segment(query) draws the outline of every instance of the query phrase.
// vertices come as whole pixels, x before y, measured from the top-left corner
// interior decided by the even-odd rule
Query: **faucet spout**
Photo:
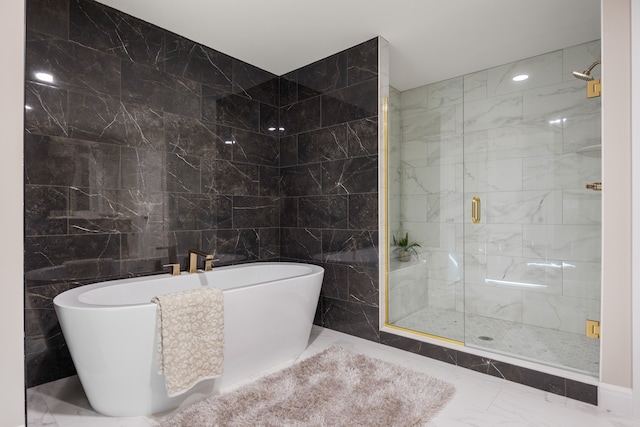
[[[196,249],[189,249],[188,254],[189,252],[189,265],[188,269],[189,273],[195,273],[197,270],[197,262],[199,256],[205,258],[204,271],[211,271],[212,269],[213,255]]]

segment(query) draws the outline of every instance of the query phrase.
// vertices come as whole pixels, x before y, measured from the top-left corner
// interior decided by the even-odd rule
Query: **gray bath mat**
[[[334,426],[422,426],[449,402],[455,391],[452,385],[424,374],[365,356],[335,346],[294,365],[227,393],[209,398],[161,421],[161,427],[196,427],[217,426],[224,427],[267,426],[271,427]]]

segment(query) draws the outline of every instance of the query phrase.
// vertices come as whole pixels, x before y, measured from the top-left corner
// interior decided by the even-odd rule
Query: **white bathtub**
[[[324,270],[316,265],[289,263],[253,263],[226,267],[218,267],[209,272],[183,273],[179,276],[159,275],[110,281],[83,286],[61,293],[53,301],[62,330],[84,390],[93,408],[103,414],[113,416],[133,416],[148,415],[167,411],[177,407],[190,395],[206,395],[297,357],[307,346],[319,296]],[[150,302],[152,296],[212,285],[223,290],[225,331],[224,372],[221,377],[201,382],[184,395],[172,398],[167,397],[163,376],[157,374],[156,304]]]

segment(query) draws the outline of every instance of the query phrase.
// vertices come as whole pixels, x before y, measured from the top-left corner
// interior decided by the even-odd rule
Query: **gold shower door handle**
[[[474,224],[478,224],[480,222],[481,218],[481,202],[479,197],[478,196],[474,196],[472,200],[471,212],[472,214],[472,221]]]

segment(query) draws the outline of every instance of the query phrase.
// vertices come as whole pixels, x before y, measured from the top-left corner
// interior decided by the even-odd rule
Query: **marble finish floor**
[[[462,341],[468,346],[548,365],[595,377],[599,375],[599,340],[577,334],[506,321],[477,315],[472,315],[454,311],[435,308],[426,308],[392,323],[396,326]]]
[[[300,357],[305,358],[322,351],[332,345],[336,345],[421,372],[452,383],[457,390],[453,400],[426,426],[437,427],[473,426],[480,427],[507,426],[552,426],[629,427],[638,426],[638,421],[616,416],[600,410],[594,406],[452,365],[338,332],[314,326],[309,346]],[[153,417],[138,417],[116,418],[101,416],[91,409],[76,376],[31,388],[27,391],[28,407],[28,426],[90,427],[145,427],[158,425],[158,419]]]

